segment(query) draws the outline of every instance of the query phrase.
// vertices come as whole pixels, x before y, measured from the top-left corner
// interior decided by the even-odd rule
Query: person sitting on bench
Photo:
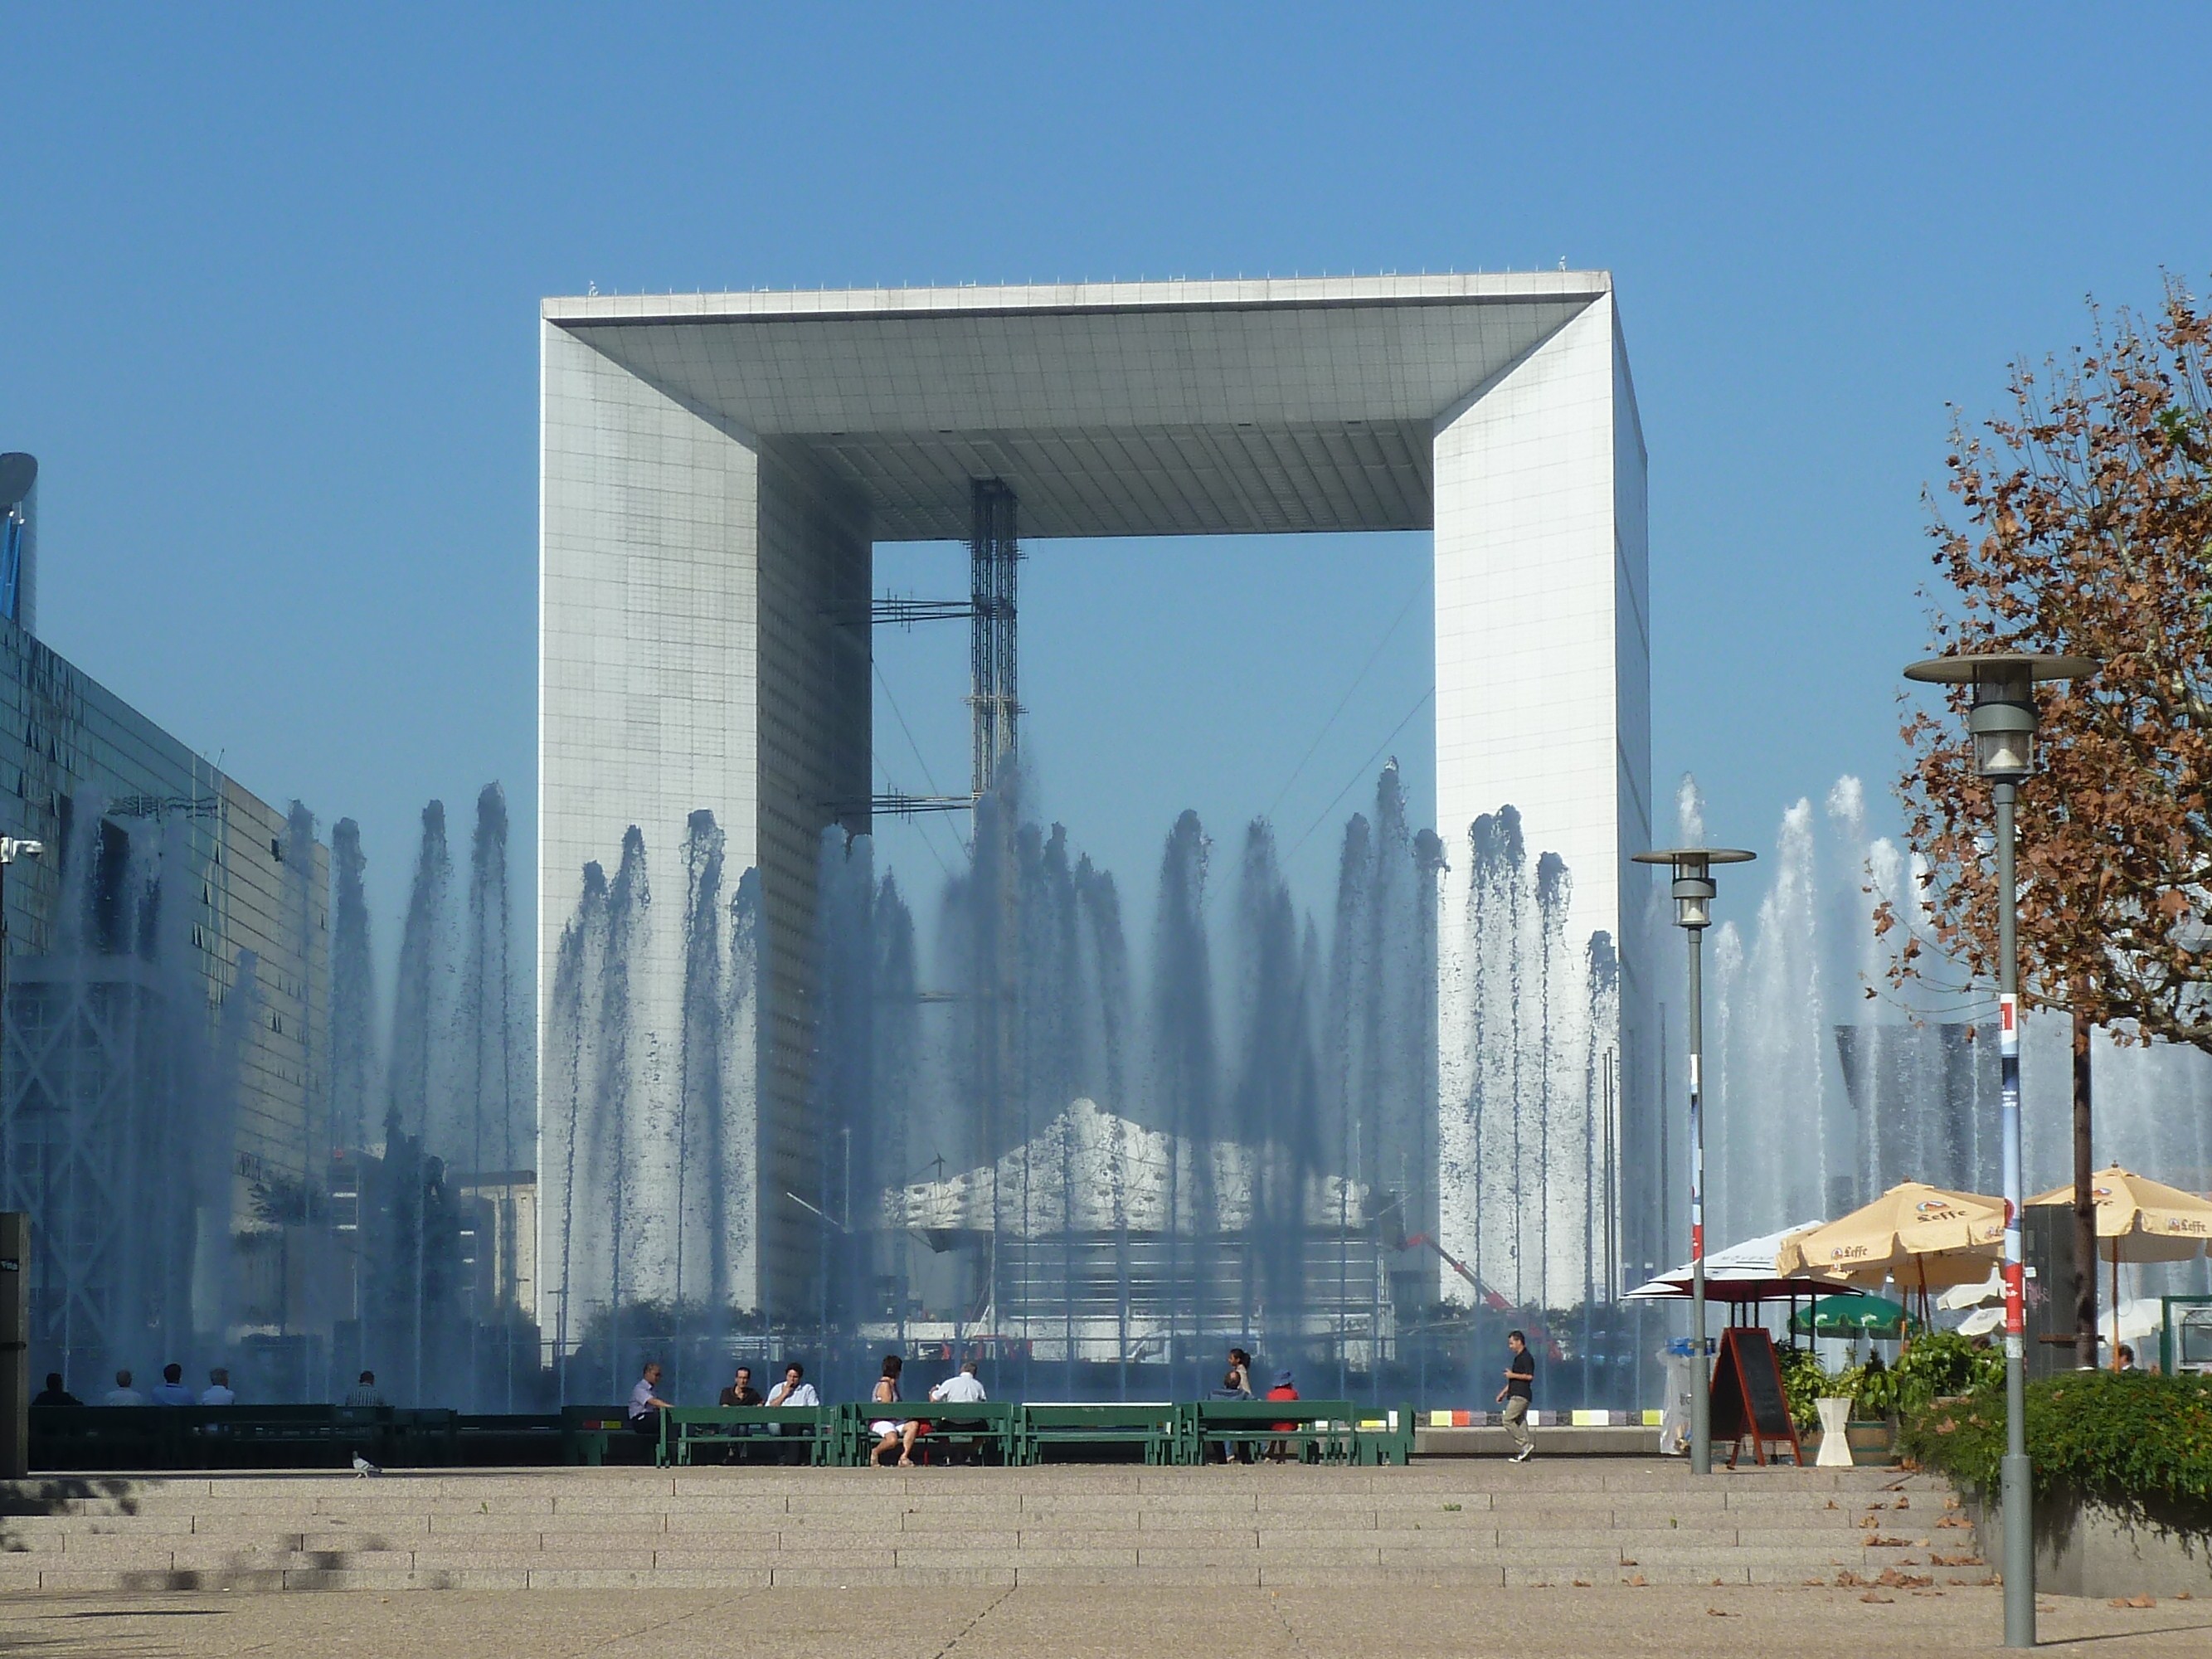
[[[643,1366],[640,1380],[633,1389],[627,1413],[629,1427],[641,1437],[658,1439],[662,1432],[659,1413],[670,1408],[670,1403],[658,1395],[657,1390],[662,1376],[662,1366],[656,1361],[647,1361]]]
[[[76,1407],[82,1403],[65,1389],[62,1373],[47,1373],[45,1389],[30,1402],[34,1407]]]
[[[1297,1401],[1300,1397],[1295,1384],[1293,1373],[1287,1369],[1276,1372],[1273,1384],[1264,1397],[1269,1401]],[[1268,1453],[1269,1461],[1279,1463],[1285,1461],[1289,1452],[1290,1442],[1279,1440],[1271,1443]],[[1272,1425],[1277,1432],[1288,1433],[1294,1431],[1298,1425],[1290,1422],[1278,1422]]]
[[[973,1358],[964,1360],[957,1372],[930,1389],[929,1400],[958,1404],[987,1401],[988,1395],[977,1376],[978,1364]],[[949,1418],[932,1422],[934,1434],[955,1433],[979,1437],[988,1426],[981,1419]],[[972,1461],[981,1462],[981,1442],[971,1438],[969,1455]]]
[[[821,1403],[814,1386],[804,1380],[804,1367],[797,1361],[787,1362],[783,1381],[770,1390],[766,1404],[770,1407],[819,1408]],[[803,1449],[795,1446],[781,1448],[778,1461],[786,1464],[796,1464],[804,1457]],[[797,1424],[784,1424],[780,1430],[781,1436],[793,1437],[805,1435],[808,1431]]]
[[[898,1420],[886,1418],[870,1421],[870,1431],[880,1437],[871,1455],[872,1465],[882,1468],[886,1455],[894,1450],[898,1451],[897,1468],[913,1467],[912,1453],[915,1439],[924,1428],[918,1419]],[[872,1403],[884,1404],[898,1403],[901,1398],[898,1381],[903,1364],[900,1356],[894,1354],[884,1358],[881,1375],[872,1395]]]

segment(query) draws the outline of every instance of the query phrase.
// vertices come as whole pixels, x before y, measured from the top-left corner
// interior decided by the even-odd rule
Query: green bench
[[[167,1420],[168,1408],[135,1407],[33,1406],[28,1409],[29,1467],[42,1470],[121,1470],[174,1468],[178,1454],[176,1425]]]
[[[822,1467],[832,1462],[840,1443],[838,1407],[673,1407],[659,1412],[661,1435],[655,1457],[660,1466],[691,1467],[699,1447],[719,1448],[728,1453],[755,1452],[762,1462],[795,1462]]]
[[[1238,1399],[1200,1401],[1189,1407],[1185,1448],[1189,1461],[1201,1462],[1216,1448],[1231,1455],[1237,1448],[1255,1447],[1263,1455],[1279,1442],[1292,1450],[1300,1462],[1353,1462],[1356,1455],[1358,1409],[1348,1400],[1274,1401]]]
[[[31,1464],[45,1469],[196,1469],[343,1466],[353,1442],[340,1422],[340,1408],[326,1405],[243,1406],[37,1407],[30,1410]]]
[[[565,1406],[561,1412],[562,1460],[565,1464],[598,1467],[611,1461],[618,1463],[647,1461],[654,1442],[629,1427],[626,1406]],[[635,1449],[634,1453],[624,1455],[623,1449]]]
[[[560,1413],[458,1413],[453,1423],[453,1460],[458,1465],[471,1467],[501,1467],[552,1464],[561,1462],[563,1447],[563,1421]]]
[[[1413,1449],[1415,1425],[1413,1409],[1407,1403],[1383,1413],[1371,1407],[1353,1424],[1352,1462],[1358,1465],[1374,1467],[1391,1465],[1403,1467],[1409,1463]]]
[[[1048,1402],[1021,1405],[1017,1434],[1020,1461],[1026,1465],[1042,1463],[1052,1448],[1137,1449],[1147,1466],[1180,1463],[1187,1432],[1185,1408],[1172,1402],[1140,1401],[1091,1403]]]
[[[326,1405],[149,1407],[173,1418],[178,1437],[178,1461],[170,1467],[209,1468],[295,1467],[339,1464],[347,1460],[340,1438],[338,1408]]]
[[[848,1402],[836,1408],[839,1418],[840,1463],[849,1468],[869,1464],[879,1437],[869,1426],[872,1422],[921,1420],[931,1425],[929,1434],[916,1440],[916,1452],[955,1445],[995,1452],[999,1462],[1010,1466],[1019,1463],[1018,1406],[1001,1401],[956,1402],[924,1401],[886,1405],[872,1402]]]

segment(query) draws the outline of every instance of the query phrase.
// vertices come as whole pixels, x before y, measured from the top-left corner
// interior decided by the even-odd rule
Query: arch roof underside
[[[546,301],[545,316],[621,367],[749,441],[829,475],[866,501],[877,540],[961,539],[969,533],[969,480],[996,476],[1017,491],[1024,538],[1425,529],[1432,525],[1431,442],[1434,427],[1533,351],[1610,287],[1601,272],[1519,276],[1125,284],[1079,289],[878,290],[861,293],[600,297]]]

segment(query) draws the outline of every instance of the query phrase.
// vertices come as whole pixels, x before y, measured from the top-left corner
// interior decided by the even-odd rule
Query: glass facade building
[[[0,833],[42,842],[45,854],[5,869],[6,1030],[0,1061],[0,1206],[31,1215],[32,1370],[61,1370],[82,1395],[120,1366],[150,1379],[166,1362],[230,1364],[249,1397],[316,1397],[342,1279],[327,1244],[328,860],[308,815],[265,803],[6,617],[0,617]]]

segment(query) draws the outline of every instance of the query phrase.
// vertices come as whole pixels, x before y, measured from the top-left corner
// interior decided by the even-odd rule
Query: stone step
[[[1029,1584],[1224,1587],[1482,1586],[1601,1584],[1794,1584],[1809,1577],[1832,1583],[1833,1570],[1820,1563],[1771,1569],[1729,1564],[1716,1567],[1524,1565],[1425,1562],[1410,1565],[1062,1565],[943,1569],[920,1566],[823,1567],[658,1567],[650,1569],[487,1566],[401,1570],[317,1567],[222,1570],[24,1570],[0,1563],[0,1589],[60,1592],[253,1591],[336,1589],[520,1589],[526,1588],[765,1588],[775,1584],[848,1588]],[[1985,1570],[1936,1571],[1938,1584],[1986,1584]]]
[[[1896,1567],[1966,1583],[1987,1577],[1987,1568],[1931,1569],[1929,1555],[1970,1556],[1970,1534],[1935,1530],[1948,1494],[1926,1478],[1766,1470],[1693,1481],[1679,1467],[1534,1464],[1516,1468],[1465,1465],[1407,1469],[964,1470],[908,1474],[771,1469],[442,1472],[364,1480],[320,1474],[42,1480],[0,1488],[0,1589],[382,1589],[839,1584],[852,1588],[1030,1583],[1212,1585],[1801,1583]]]

